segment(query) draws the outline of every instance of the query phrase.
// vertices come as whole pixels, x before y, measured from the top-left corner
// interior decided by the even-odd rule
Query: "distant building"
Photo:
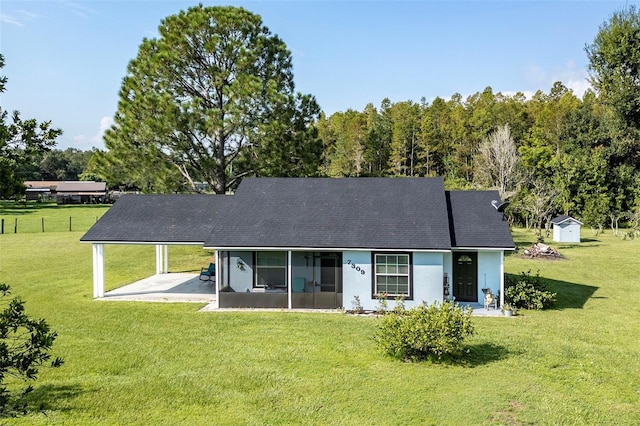
[[[26,201],[45,201],[51,199],[55,192],[57,185],[61,182],[57,181],[25,181],[23,183],[27,189],[26,190]]]
[[[107,193],[106,184],[105,182],[83,181],[66,181],[62,182],[59,182],[56,188],[56,198],[57,204],[94,204],[103,203],[106,201]]]
[[[581,239],[580,237],[581,227],[583,223],[573,217],[566,215],[562,215],[555,218],[551,221],[553,228],[553,241],[557,242],[580,243]]]

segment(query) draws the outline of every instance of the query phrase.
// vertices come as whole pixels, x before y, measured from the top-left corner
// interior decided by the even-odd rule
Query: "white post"
[[[215,304],[215,309],[219,309],[220,307],[220,300],[219,302],[220,294],[220,287],[219,282],[220,284],[219,274],[221,274],[220,261],[220,255],[219,250],[216,250],[215,253],[216,274],[215,287],[216,291]]]
[[[292,253],[290,249],[288,252],[287,268],[288,292],[288,310],[292,309]]]
[[[161,274],[162,272],[162,246],[160,245],[155,245],[156,257],[156,274]]]
[[[503,306],[504,302],[504,251],[500,251],[500,306]]]
[[[95,244],[95,242],[92,246],[93,250],[93,298],[100,298],[104,296],[104,244]]]
[[[164,262],[163,269],[163,273],[167,274],[168,272],[168,245],[164,245],[163,248],[163,258]]]

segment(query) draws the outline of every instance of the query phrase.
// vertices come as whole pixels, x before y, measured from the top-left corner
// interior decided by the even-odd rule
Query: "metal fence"
[[[99,220],[99,216],[88,216],[83,216],[55,217],[51,218],[45,217],[16,217],[0,218],[0,234],[21,233],[65,232],[86,231]]]

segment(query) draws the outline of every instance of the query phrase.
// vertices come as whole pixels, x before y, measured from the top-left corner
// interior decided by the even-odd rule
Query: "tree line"
[[[438,97],[431,102],[391,102],[386,98],[379,107],[369,104],[361,111],[350,110],[320,117],[317,125],[323,145],[322,174],[333,177],[381,176],[411,177],[422,176],[443,176],[448,189],[498,189],[502,198],[510,200],[509,217],[517,223],[542,229],[557,214],[571,214],[599,231],[609,223],[615,228],[623,218],[636,224],[640,198],[640,178],[638,142],[632,129],[624,128],[593,90],[579,98],[560,82],[556,82],[547,94],[539,90],[528,100],[521,92],[511,96],[495,92],[489,87],[464,99],[457,93],[447,100]]]
[[[491,87],[466,97],[457,93],[446,99],[394,102],[384,99],[378,107],[368,103],[362,111],[350,110],[324,115],[312,95],[295,92],[291,55],[284,42],[264,25],[260,17],[242,8],[196,6],[161,21],[156,39],[144,39],[123,80],[113,126],[104,135],[106,150],[96,150],[79,176],[103,179],[112,187],[134,187],[144,192],[196,192],[204,182],[213,193],[230,192],[246,176],[322,176],[335,177],[390,176],[397,177],[442,176],[448,189],[497,189],[502,199],[511,201],[507,213],[512,222],[542,230],[557,213],[573,215],[598,232],[608,225],[615,229],[623,222],[638,229],[640,211],[640,15],[634,5],[613,13],[586,47],[592,88],[580,98],[560,82],[533,95],[495,93]],[[66,151],[43,154],[39,164],[41,176],[65,175],[84,153]],[[46,122],[47,138],[40,138],[40,152],[50,151],[52,133]],[[29,145],[23,144],[23,152],[37,159]],[[44,165],[68,161],[63,168]]]

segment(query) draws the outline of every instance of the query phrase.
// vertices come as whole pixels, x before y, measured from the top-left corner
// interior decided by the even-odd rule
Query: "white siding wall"
[[[561,224],[553,224],[553,241],[560,242],[580,243],[580,235],[581,225],[578,223],[573,221],[569,221]]]
[[[431,304],[437,301],[441,302],[443,299],[443,275],[444,253],[413,253],[413,286],[414,296],[412,301],[406,301],[405,304],[407,308],[419,305],[424,301]]]
[[[500,251],[480,251],[478,254],[478,302],[482,304],[484,301],[484,293],[482,292],[482,288],[490,288],[493,294],[497,295],[500,289],[502,252]]]
[[[343,308],[347,310],[354,309],[355,296],[359,296],[362,307],[366,310],[371,310],[375,309],[378,301],[372,300],[372,279],[371,252],[365,251],[344,251],[342,260],[343,286]],[[360,267],[360,272],[355,269]],[[355,265],[354,269],[350,265]]]
[[[229,266],[228,270],[231,286],[235,292],[246,292],[247,290],[251,291],[253,284],[253,252],[228,252],[229,256]]]
[[[372,291],[373,269],[371,264],[372,258],[371,252],[351,251],[344,251],[343,256],[343,304],[345,309],[350,310],[354,308],[355,296],[359,296],[362,307],[366,310],[373,310],[377,308],[378,302],[376,298],[372,297]],[[444,253],[413,253],[413,300],[404,301],[407,308],[419,305],[424,301],[431,303],[435,301],[442,301],[443,254]],[[395,304],[393,300],[388,300],[388,308],[392,309]]]

